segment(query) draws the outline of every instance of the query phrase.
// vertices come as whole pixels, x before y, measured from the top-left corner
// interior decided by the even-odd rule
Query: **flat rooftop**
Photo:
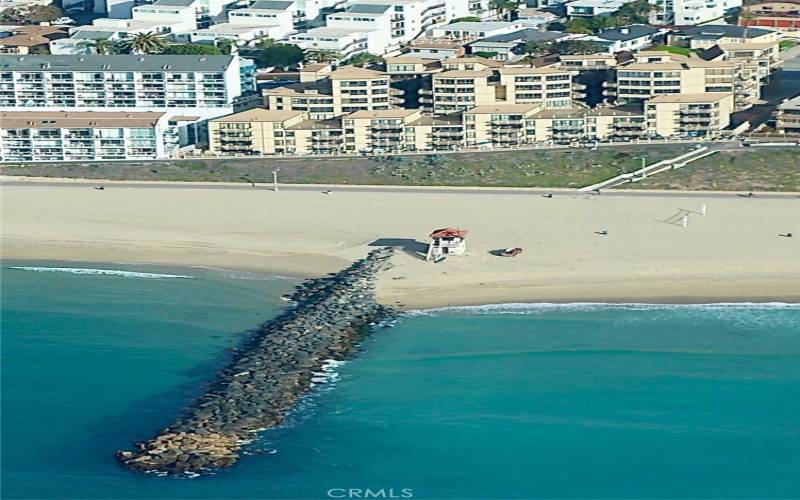
[[[64,112],[50,111],[32,111],[0,112],[0,118],[3,128],[25,128],[29,129],[60,128],[127,127],[125,128],[153,127],[164,114],[159,112],[90,112],[68,111]]]
[[[390,109],[386,110],[357,111],[346,116],[346,118],[362,119],[371,118],[404,118],[416,114],[421,113],[421,109]]]
[[[216,122],[244,122],[248,121],[253,122],[280,122],[304,115],[304,113],[299,111],[277,110],[270,110],[263,108],[255,108],[217,118],[209,121]]]
[[[693,103],[716,102],[732,96],[734,95],[731,93],[716,92],[714,93],[689,93],[663,94],[649,99],[648,103]]]
[[[236,56],[226,55],[138,55],[126,54],[124,55],[0,55],[0,68],[7,70],[32,71],[163,71],[166,65],[170,71],[225,71],[230,65]]]

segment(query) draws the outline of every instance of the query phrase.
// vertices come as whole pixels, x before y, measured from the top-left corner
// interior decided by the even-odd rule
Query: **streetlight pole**
[[[274,168],[272,172],[273,176],[273,189],[274,193],[279,191],[277,173],[277,172],[281,169],[277,168],[275,170]]]

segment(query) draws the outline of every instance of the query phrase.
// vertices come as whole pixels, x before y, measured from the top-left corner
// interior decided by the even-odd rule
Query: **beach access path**
[[[393,259],[394,266],[378,282],[378,298],[385,304],[411,308],[508,302],[587,301],[655,302],[800,301],[800,198],[797,193],[759,194],[747,199],[734,193],[702,193],[615,191],[599,195],[554,190],[436,188],[334,187],[329,195],[319,186],[283,186],[276,194],[269,186],[106,183],[104,191],[93,190],[98,181],[14,182],[8,178],[0,188],[2,199],[2,254],[5,259],[164,264],[242,269],[302,277],[320,275],[338,270],[376,246],[389,245],[402,248]],[[444,227],[468,228],[467,255],[436,264],[421,260],[430,231]],[[522,247],[524,254],[513,258],[495,257],[490,251],[508,247]],[[675,223],[680,214],[688,214],[687,228]],[[706,204],[707,216],[696,213]]]

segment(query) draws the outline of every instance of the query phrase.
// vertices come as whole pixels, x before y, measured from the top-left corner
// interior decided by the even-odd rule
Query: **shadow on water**
[[[373,247],[396,247],[400,248],[409,255],[424,260],[428,250],[428,244],[414,239],[406,238],[380,238],[370,243],[368,246]]]
[[[85,439],[88,446],[82,446],[78,452],[105,461],[117,470],[126,474],[136,474],[135,472],[127,471],[118,463],[114,455],[119,450],[135,450],[135,443],[153,438],[163,429],[185,414],[194,402],[214,386],[221,371],[232,362],[238,351],[247,346],[254,335],[258,333],[262,326],[283,316],[289,309],[278,312],[275,316],[248,330],[226,336],[230,341],[220,347],[220,351],[209,359],[177,373],[181,377],[190,379],[190,381],[170,387],[149,397],[130,403],[126,409],[117,414],[99,416],[95,421],[87,422],[84,433],[78,437]],[[81,443],[74,443],[62,449],[48,449],[41,460],[62,465],[66,468],[74,466],[76,450],[75,445]]]

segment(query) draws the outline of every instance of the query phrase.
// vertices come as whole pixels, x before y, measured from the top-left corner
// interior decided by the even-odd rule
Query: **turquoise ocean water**
[[[237,345],[246,330],[273,316],[285,303],[278,298],[296,283],[292,280],[204,269],[178,269],[100,264],[5,263],[2,270],[2,498],[311,498],[340,497],[345,489],[381,491],[386,496],[408,490],[417,498],[798,498],[800,490],[800,308],[780,306],[504,306],[411,314],[393,328],[380,330],[365,343],[363,355],[338,369],[338,378],[305,400],[283,427],[266,432],[258,446],[266,453],[246,457],[236,468],[193,480],[136,475],[120,468],[112,457],[116,449],[130,449],[130,441],[149,438],[198,393],[201,385],[225,360],[225,349]],[[133,271],[140,274],[80,274],[13,269],[8,266],[67,267]]]

